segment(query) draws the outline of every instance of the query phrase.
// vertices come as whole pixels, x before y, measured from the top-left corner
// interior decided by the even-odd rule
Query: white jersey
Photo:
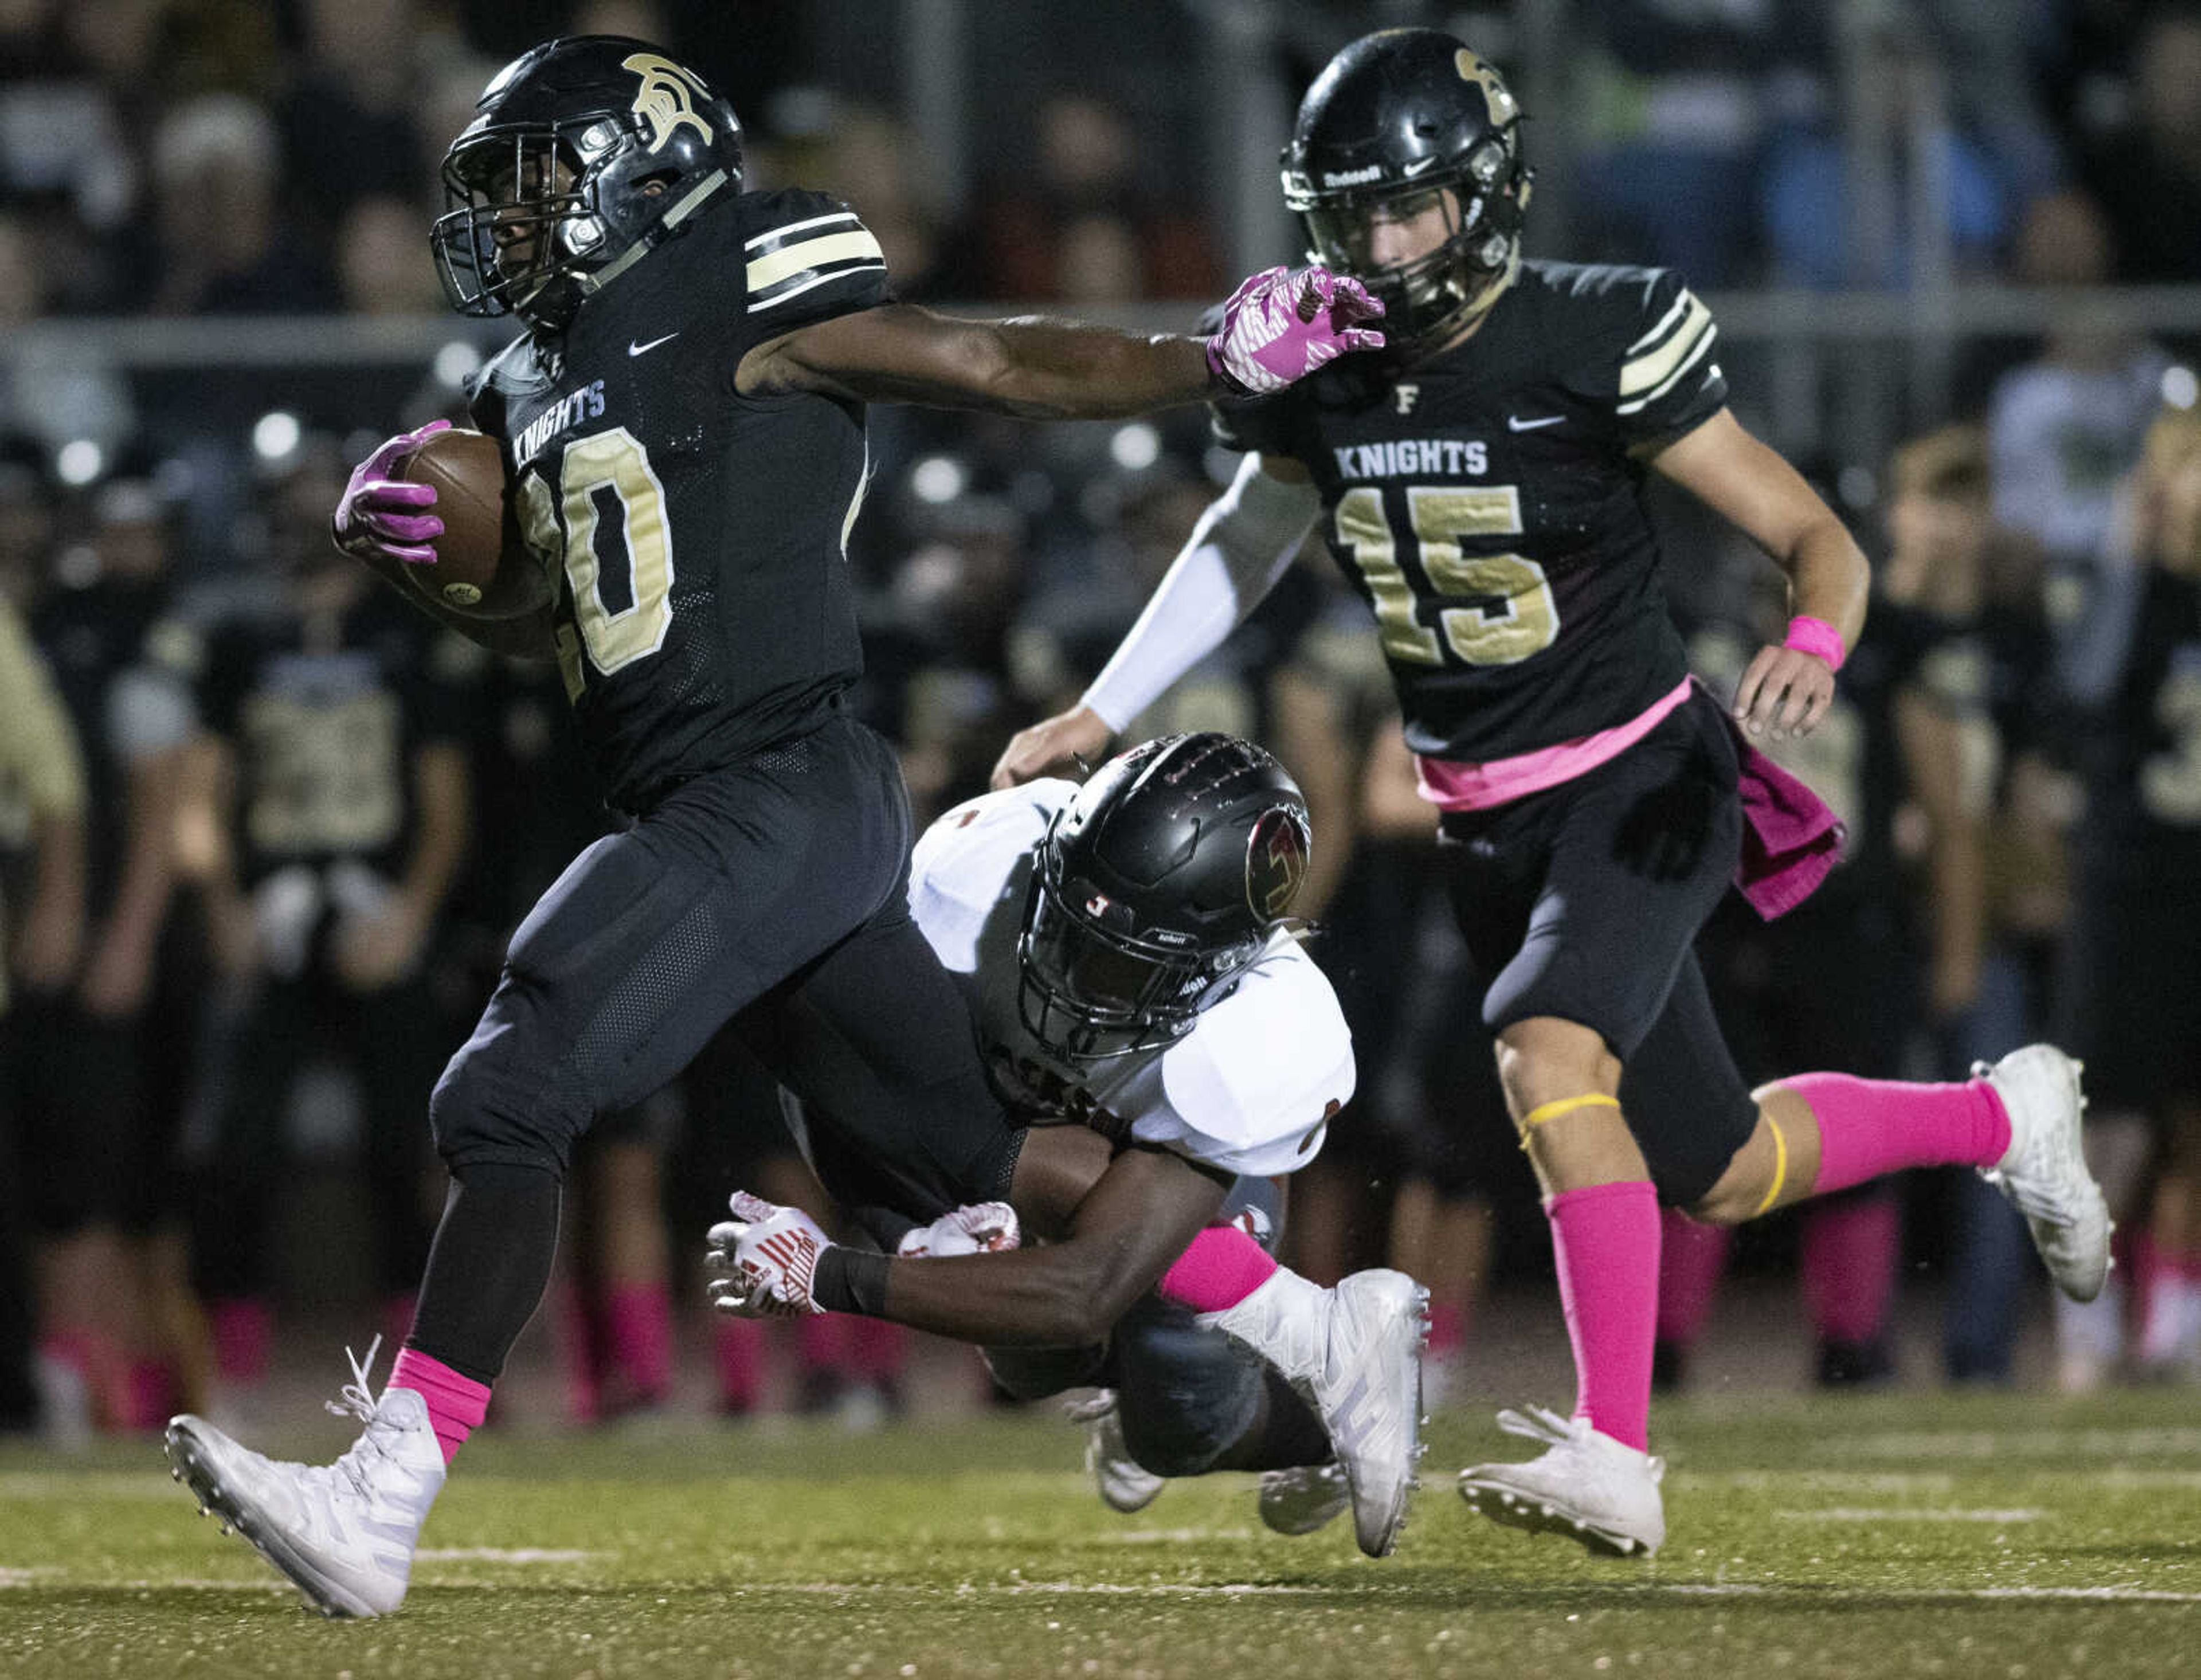
[[[1079,1062],[1056,1058],[1024,1027],[1019,1010],[1018,949],[1038,850],[1053,814],[1078,790],[1069,781],[1046,779],[974,799],[942,815],[915,844],[909,896],[915,920],[969,1001],[988,1066],[1008,1098],[1035,1112],[1089,1120],[1234,1173],[1271,1177],[1294,1172],[1316,1156],[1329,1117],[1352,1096],[1356,1076],[1348,1030],[1329,982],[1290,935],[1282,931],[1182,1037],[1149,1051]]]

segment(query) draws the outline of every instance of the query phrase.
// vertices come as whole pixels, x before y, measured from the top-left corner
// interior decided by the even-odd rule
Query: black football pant
[[[1126,1445],[1134,1460],[1152,1474],[1180,1477],[1206,1473],[1228,1454],[1233,1469],[1271,1469],[1321,1463],[1332,1456],[1326,1431],[1306,1403],[1255,1355],[1217,1330],[1202,1327],[1194,1313],[1150,1291],[1125,1313],[1105,1345],[1081,1348],[1002,1348],[984,1350],[995,1383],[1018,1400],[1034,1401],[1076,1387],[1098,1385],[1113,1389]],[[1272,1253],[1281,1237],[1281,1201],[1275,1184],[1265,1178],[1239,1177],[1218,1219],[1235,1219],[1251,1210],[1258,1241]],[[1262,1415],[1265,1398],[1267,1419],[1259,1444],[1245,1439]]]
[[[574,1141],[596,1116],[635,1104],[676,1075],[729,1019],[759,1060],[817,1114],[832,1116],[834,1153],[863,1164],[860,1194],[930,1218],[958,1203],[1004,1197],[1020,1141],[989,1092],[961,998],[908,913],[905,885],[912,819],[893,751],[872,731],[837,714],[815,731],[682,784],[631,828],[590,846],[549,891],[514,935],[502,977],[475,1032],[446,1068],[431,1103],[434,1137],[456,1181],[430,1260],[410,1344],[476,1380],[492,1381],[548,1280],[557,1225],[558,1191]]]

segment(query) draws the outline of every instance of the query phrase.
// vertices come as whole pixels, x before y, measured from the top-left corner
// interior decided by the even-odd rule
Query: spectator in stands
[[[2201,5],[2180,3],[2163,6],[2145,23],[2131,49],[2132,120],[2085,160],[2086,179],[2105,208],[2116,237],[2117,278],[2127,282],[2190,283],[2201,279]]]
[[[2068,305],[2035,361],[2005,375],[1993,392],[1987,423],[1993,470],[1996,518],[2004,527],[2038,542],[2064,593],[2066,618],[2083,613],[2088,579],[2107,536],[2112,496],[2158,403],[2167,359],[2153,344],[2103,326]],[[2015,277],[2024,284],[2063,291],[2106,283],[2112,267],[2109,226],[2098,203],[2082,191],[2069,190],[2040,198],[2028,208],[2016,250]]]
[[[210,1146],[191,1162],[194,1256],[226,1383],[248,1391],[263,1374],[270,1334],[273,1216],[285,1176],[285,1121],[297,1074],[307,1056],[342,1052],[356,1079],[363,1121],[360,1158],[384,1333],[409,1330],[410,1290],[426,1257],[430,1221],[421,1191],[429,1164],[421,1117],[437,1071],[459,1035],[441,1028],[426,978],[427,960],[467,841],[471,796],[464,748],[465,683],[478,663],[443,654],[446,637],[326,541],[326,511],[342,490],[343,455],[332,442],[314,441],[273,496],[271,612],[224,626],[210,643],[201,686],[201,712],[219,752],[229,846],[209,895],[229,965],[253,983]]]
[[[2065,1040],[2087,1058],[2092,1104],[2087,1143],[2114,1214],[2131,1230],[2140,1330],[2136,1362],[2143,1368],[2201,1372],[2201,1018],[2195,953],[2201,949],[2201,412],[2166,408],[2150,428],[2141,462],[2130,480],[2112,540],[2131,546],[2134,594],[2118,656],[2092,667],[2098,681],[2072,696],[2096,714],[2073,961],[2064,997],[2072,1014]],[[2122,1353],[2120,1289],[2079,1311],[2058,1312],[2060,1378],[2067,1389],[2089,1388],[2114,1370]]]
[[[83,767],[73,730],[14,605],[0,597],[0,715],[9,721],[0,734],[0,844],[26,878],[24,904],[1,904],[0,961],[0,1436],[27,1430],[38,1423],[40,1410],[33,1366],[36,1292],[31,1272],[28,1168],[17,1083],[21,1051],[8,1006],[15,987],[49,998],[67,984],[77,970],[84,930],[85,791]]]
[[[379,195],[417,203],[433,167],[420,137],[416,105],[421,19],[412,0],[308,0],[304,12],[308,50],[275,107],[291,186],[315,226],[334,230],[361,200]]]
[[[96,1420],[118,1428],[156,1428],[171,1408],[168,1380],[146,1312],[148,1241],[164,1205],[177,1108],[174,1085],[165,1075],[181,1034],[160,982],[171,924],[174,823],[183,753],[192,725],[188,674],[197,641],[173,615],[169,580],[173,512],[151,473],[109,479],[91,493],[84,539],[61,550],[51,585],[30,619],[83,750],[87,772],[87,931],[80,965],[66,990],[22,998],[21,1096],[30,1135],[37,1218],[46,1237],[44,1350],[81,1383]]]
[[[275,125],[261,108],[236,95],[205,95],[185,102],[160,124],[151,148],[161,268],[150,297],[155,313],[191,314],[295,312],[323,308],[333,303],[333,290],[315,245],[286,226],[279,208],[282,158]]]
[[[1213,290],[1220,272],[1212,240],[1195,219],[1154,200],[1138,183],[1136,146],[1130,121],[1119,109],[1092,93],[1065,91],[1049,96],[1038,109],[1036,144],[1018,156],[1036,157],[1038,167],[1029,177],[1020,176],[989,205],[983,233],[986,284],[992,296],[1010,299],[1111,302],[1133,298],[1204,297]]]
[[[343,215],[336,243],[336,259],[345,309],[353,314],[373,316],[431,314],[442,305],[440,289],[431,268],[420,259],[420,214],[411,204],[394,197],[378,195],[355,199]]]

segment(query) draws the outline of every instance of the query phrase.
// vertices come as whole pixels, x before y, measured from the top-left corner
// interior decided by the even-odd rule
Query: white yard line
[[[1773,1514],[1777,1520],[1865,1523],[1899,1522],[1924,1522],[2013,1524],[2037,1521],[2051,1513],[2038,1508],[1961,1509],[1920,1507],[1835,1507],[1816,1509],[1776,1510]]]
[[[516,1564],[555,1564],[585,1562],[607,1555],[602,1552],[570,1548],[500,1548],[474,1547],[467,1548],[422,1548],[414,1554],[416,1561],[479,1561]]]
[[[2167,1455],[2201,1456],[2201,1427],[2165,1427],[2141,1429],[2024,1429],[2003,1430],[1895,1431],[1838,1436],[1824,1443],[1829,1455],[1845,1459],[1934,1459],[2148,1458]]]

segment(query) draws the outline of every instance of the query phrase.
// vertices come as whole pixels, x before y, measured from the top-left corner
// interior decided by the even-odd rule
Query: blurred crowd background
[[[2047,1032],[2099,1061],[2095,1136],[2127,1243],[2112,1299],[2057,1325],[2051,1360],[2013,1352],[2049,1309],[2015,1216],[1969,1176],[1923,1173],[1746,1233],[1740,1263],[1801,1289],[1793,1370],[1830,1384],[1886,1382],[1902,1279],[1942,1315],[1939,1359],[1906,1380],[2093,1383],[2201,1377],[2201,6],[2122,0],[1521,0],[1511,6],[1145,0],[1071,9],[1034,0],[0,0],[0,821],[9,1002],[0,1022],[0,1430],[147,1429],[179,1407],[249,1413],[279,1345],[402,1330],[443,1184],[424,1124],[428,1086],[470,1026],[517,918],[606,819],[572,754],[558,679],[443,637],[327,546],[326,522],[350,461],[383,435],[463,408],[463,384],[501,335],[444,313],[426,250],[441,153],[502,62],[553,32],[611,32],[660,40],[730,93],[748,126],[753,182],[835,191],[877,232],[903,297],[1184,329],[1244,272],[1298,255],[1274,166],[1299,91],[1346,39],[1394,22],[1449,26],[1509,71],[1530,115],[1530,256],[1673,264],[1711,302],[1739,413],[1819,481],[1876,561],[1875,616],[1827,726],[1788,758],[1849,819],[1850,858],[1809,907],[1776,925],[1723,915],[1705,945],[1736,1055],[1752,1078],[1811,1066],[1940,1078]],[[1357,1029],[1361,1094],[1293,1191],[1290,1251],[1318,1278],[1388,1259],[1435,1285],[1438,1367],[1475,1361],[1474,1308],[1494,1281],[1548,1292],[1548,1244],[1492,1075],[1374,637],[1328,558],[1313,550],[1230,644],[1129,732],[1224,727],[1271,744],[1299,775],[1317,814],[1306,910]],[[854,543],[870,633],[862,710],[899,743],[921,819],[977,791],[1010,731],[1076,698],[1232,467],[1191,409],[1147,423],[1054,427],[876,410],[872,496]],[[541,1320],[577,1423],[661,1411],[677,1385],[735,1415],[790,1407],[877,1420],[900,1401],[909,1340],[870,1320],[703,1326],[690,1256],[731,1185],[815,1203],[762,1074],[719,1045],[674,1089],[600,1127],[576,1180],[560,1283]],[[1708,682],[1726,684],[1786,614],[1774,568],[1699,513],[1667,507],[1669,585]],[[1728,1237],[1675,1222],[1668,1236],[1659,1377],[1680,1386],[1717,1307]]]

